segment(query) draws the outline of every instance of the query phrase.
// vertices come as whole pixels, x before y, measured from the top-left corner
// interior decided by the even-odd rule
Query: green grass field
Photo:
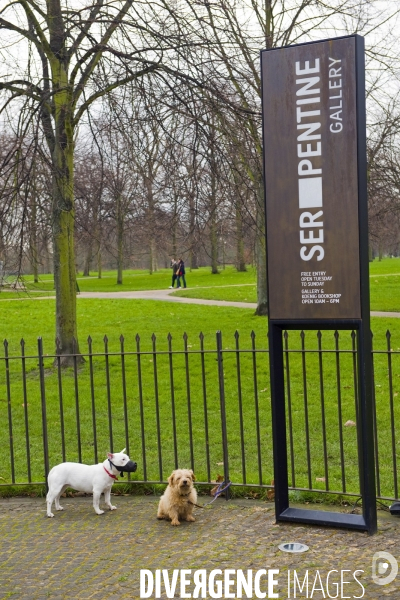
[[[234,301],[256,303],[256,276],[255,269],[249,265],[247,272],[237,272],[232,266],[228,266],[217,275],[212,275],[209,268],[204,267],[187,273],[187,278],[188,289],[174,292],[175,295],[191,298],[198,298],[227,301]],[[101,280],[94,274],[89,277],[78,276],[78,284],[80,291],[100,292],[164,289],[170,288],[171,280],[171,269],[162,269],[150,275],[147,271],[131,270],[124,271],[123,285],[116,285],[116,272],[104,271]],[[370,281],[371,311],[377,311],[400,312],[400,258],[386,258],[380,262],[376,260],[370,263]],[[0,293],[0,301],[4,299],[54,295],[53,275],[42,275],[38,284],[34,284],[31,276],[24,277],[26,291]]]
[[[118,451],[125,446],[124,421],[128,420],[130,453],[141,465],[136,478],[156,481],[167,476],[174,466],[175,451],[180,465],[188,465],[193,458],[198,480],[207,481],[207,447],[209,451],[211,479],[223,471],[217,363],[215,353],[215,330],[223,331],[224,368],[231,481],[242,482],[244,466],[247,484],[270,483],[272,478],[272,450],[266,318],[255,317],[253,309],[176,304],[158,301],[85,299],[77,297],[80,350],[87,354],[86,338],[92,336],[94,357],[76,370],[66,370],[61,377],[63,407],[60,411],[59,390],[60,382],[51,356],[45,357],[45,385],[51,465],[61,461],[61,418],[64,422],[66,460],[78,460],[77,443],[78,428],[75,395],[78,389],[82,461],[94,461],[94,436],[96,432],[99,461],[110,447],[110,421],[114,446]],[[4,447],[10,447],[10,409],[17,481],[27,481],[26,422],[29,430],[33,481],[43,481],[43,463],[40,384],[36,356],[38,335],[43,338],[45,355],[54,353],[54,299],[13,301],[6,292],[0,295],[1,336],[8,339],[8,355],[17,357],[21,352],[20,339],[25,339],[27,406],[24,406],[24,392],[20,359],[11,359],[8,372],[2,359],[0,363],[0,439]],[[295,487],[308,487],[307,458],[305,449],[304,386],[307,390],[310,439],[311,481],[314,488],[325,489],[320,380],[318,353],[307,353],[305,380],[299,353],[293,352],[289,358],[293,428]],[[373,318],[374,348],[383,352],[374,356],[381,481],[381,495],[393,497],[393,468],[391,456],[390,399],[394,400],[395,422],[400,418],[397,399],[400,389],[400,319]],[[323,356],[324,398],[326,419],[329,490],[341,490],[341,475],[336,365],[333,354]],[[214,277],[205,268],[187,274],[190,293],[205,294],[209,285],[225,299],[228,291],[231,299],[252,301],[249,292],[253,290],[254,272],[238,273],[229,268]],[[374,310],[400,310],[396,286],[400,263],[397,258],[371,264],[371,293],[380,304]],[[348,353],[340,356],[342,424],[355,418],[352,354]],[[347,490],[358,492],[358,484],[355,427],[342,427]],[[146,289],[169,286],[170,270],[152,275],[131,271],[122,288]],[[251,331],[255,332],[255,346],[259,353],[246,352],[240,355],[240,366],[244,445],[244,465],[242,461],[237,371],[234,333],[238,330],[241,349],[251,350]],[[100,284],[111,291],[117,288],[113,274],[107,278],[79,280],[80,288],[95,291]],[[5,460],[0,468],[0,485],[11,481],[11,465]],[[125,389],[121,371],[120,334],[125,337]],[[306,349],[315,351],[317,347],[315,332],[307,332]],[[334,349],[334,341],[330,332],[323,332],[323,348]],[[291,331],[289,348],[293,350],[300,348],[299,334]],[[341,348],[349,350],[352,344],[348,332],[341,332]],[[172,398],[175,402],[177,442],[174,448]],[[200,348],[199,331],[204,333],[204,345],[209,354],[193,353]],[[140,334],[140,349],[147,352],[138,363],[136,334]],[[165,353],[155,356],[151,353],[153,332],[156,336],[157,350]],[[159,430],[154,382],[155,372],[158,380],[158,402]],[[103,357],[105,334],[108,338],[109,357]],[[172,355],[168,353],[167,333],[172,335]],[[158,444],[163,452],[162,473],[158,460]],[[391,331],[390,348],[394,351],[387,354],[387,330]],[[186,355],[182,336],[186,331],[188,338]],[[96,420],[94,424],[91,410],[93,401],[96,407]],[[189,436],[193,439],[193,457],[190,453]],[[392,370],[391,388],[388,379],[388,367]],[[205,440],[205,418],[210,432]],[[127,416],[124,412],[124,388],[126,395]],[[173,380],[171,385],[170,358],[172,362]],[[94,383],[94,397],[91,392],[91,376]],[[141,430],[141,420],[144,424],[144,439]],[[258,460],[258,443],[262,452]],[[203,373],[207,383],[203,388]]]

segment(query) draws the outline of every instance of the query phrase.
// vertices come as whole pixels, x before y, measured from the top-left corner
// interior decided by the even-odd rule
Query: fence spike
[[[183,335],[183,339],[186,343],[188,339],[188,336],[186,332],[185,331]]]
[[[237,329],[234,334],[235,339],[238,340],[239,338],[239,333]]]
[[[8,348],[8,343],[7,339],[4,339],[4,340],[3,344],[6,349]]]
[[[87,339],[88,345],[91,345],[92,343],[92,339],[90,335],[89,335]]]
[[[335,340],[338,341],[339,337],[339,333],[338,330],[335,330],[334,335]]]
[[[200,331],[199,338],[202,342],[204,339],[204,334],[201,332]]]
[[[304,342],[305,338],[305,333],[303,329],[300,333],[300,337],[303,342]]]
[[[171,333],[168,333],[167,339],[170,343],[172,341],[172,337]]]
[[[256,336],[255,332],[253,331],[255,330],[252,330],[250,336],[252,340],[254,340]]]
[[[351,336],[351,337],[353,341],[354,342],[356,335],[355,331],[353,330],[352,329]]]
[[[284,339],[287,340],[288,340],[288,333],[286,329],[283,334]]]
[[[390,352],[391,352],[391,334],[389,330],[388,329],[386,333],[387,345],[387,351]]]
[[[123,344],[125,339],[123,335],[121,334],[119,339],[121,344]]]
[[[108,343],[108,339],[107,335],[104,335],[103,340],[106,345]]]
[[[24,349],[25,343],[24,338],[22,338],[21,337],[20,344],[22,348],[23,349]]]
[[[151,339],[155,344],[156,340],[156,336],[154,332],[151,337]]]
[[[321,330],[318,330],[317,333],[317,337],[320,342],[322,338],[322,334]]]

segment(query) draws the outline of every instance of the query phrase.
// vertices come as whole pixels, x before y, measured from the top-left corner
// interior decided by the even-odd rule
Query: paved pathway
[[[376,551],[387,551],[400,560],[400,520],[380,512],[378,536],[369,537],[364,533],[324,528],[275,523],[273,504],[259,501],[233,500],[228,502],[219,499],[210,509],[196,509],[196,522],[173,528],[167,521],[156,521],[157,497],[121,496],[112,499],[119,509],[97,517],[93,510],[90,498],[65,498],[63,504],[65,511],[56,513],[53,519],[45,518],[45,499],[31,498],[0,499],[0,599],[15,598],[19,600],[84,600],[131,600],[140,598],[139,579],[140,569],[168,569],[171,578],[173,569],[206,569],[208,573],[214,569],[278,569],[276,591],[281,599],[288,599],[288,568],[302,583],[308,568],[309,580],[309,595],[297,592],[296,598],[363,598],[375,600],[400,598],[400,573],[394,582],[384,586],[373,584],[371,577],[372,557]],[[295,555],[280,552],[277,545],[290,541],[303,542],[309,546],[309,552]],[[317,591],[310,595],[318,570],[325,594]],[[344,590],[337,595],[335,583],[340,581],[340,570],[346,570],[342,575]],[[365,572],[356,574],[364,589],[353,579],[353,572],[358,569]],[[326,591],[327,574],[334,569],[330,576],[329,597]],[[179,589],[172,598],[182,598]],[[162,598],[167,598],[162,585]],[[290,598],[294,598],[292,582]],[[317,578],[316,588],[322,589]]]
[[[255,310],[257,304],[253,303],[211,300],[195,298],[189,298],[173,295],[174,290],[149,290],[147,291],[107,292],[81,292],[79,296],[81,298],[111,298],[116,299],[118,298],[131,299],[159,300],[179,303],[209,305],[224,306],[229,306],[243,308],[249,308]]]
[[[78,298],[85,299],[89,298],[96,299],[137,299],[165,301],[178,303],[232,307],[256,310],[257,303],[227,301],[223,301],[195,298],[189,298],[173,295],[175,290],[169,289],[165,290],[160,290],[125,291],[117,292],[80,292]],[[375,317],[400,318],[400,312],[371,311],[371,316]],[[13,298],[14,301],[33,299],[37,300],[54,299],[56,296],[36,297],[22,296],[19,298]],[[253,285],[251,284],[239,284],[242,285]],[[231,286],[220,286],[223,287],[233,287]],[[201,288],[191,288],[194,289],[203,289]]]
[[[207,305],[226,306],[242,308],[256,309],[256,303],[224,301],[202,299],[196,298],[189,298],[173,295],[174,290],[150,290],[146,291],[135,291],[113,292],[81,292],[79,296],[81,298],[135,299],[160,300],[181,303]],[[377,317],[400,318],[400,313],[394,312],[371,311],[371,316]],[[225,287],[232,287],[230,286],[222,286]]]

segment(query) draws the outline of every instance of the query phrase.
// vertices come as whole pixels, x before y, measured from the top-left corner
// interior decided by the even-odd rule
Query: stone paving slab
[[[154,497],[119,496],[112,499],[119,509],[99,516],[94,513],[91,497],[63,499],[64,512],[56,512],[53,519],[45,518],[45,500],[36,498],[0,499],[0,598],[16,598],[24,600],[65,599],[115,600],[140,598],[139,579],[140,569],[169,569],[171,578],[173,569],[208,569],[243,569],[278,569],[276,590],[283,599],[288,598],[288,569],[292,580],[294,569],[301,584],[308,569],[310,590],[297,591],[296,598],[327,598],[326,579],[330,570],[345,571],[343,589],[337,596],[333,583],[339,580],[336,573],[331,574],[330,596],[339,598],[400,599],[400,573],[391,585],[380,586],[373,583],[371,577],[372,556],[377,551],[387,551],[400,560],[400,520],[379,511],[379,533],[371,538],[365,533],[299,525],[275,523],[273,504],[259,501],[233,500],[218,500],[209,509],[196,509],[196,522],[173,527],[168,522],[156,520],[158,498]],[[277,545],[290,541],[297,541],[309,545],[309,552],[295,555],[281,552]],[[357,569],[365,572],[357,575],[363,587],[351,575]],[[318,570],[323,588],[318,581],[311,596]],[[173,597],[181,598],[179,587]],[[161,598],[167,598],[163,586]],[[294,598],[292,586],[290,598]]]

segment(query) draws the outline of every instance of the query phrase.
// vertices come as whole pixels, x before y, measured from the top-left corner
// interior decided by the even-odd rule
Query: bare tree
[[[31,117],[38,116],[47,144],[49,161],[52,168],[52,218],[55,286],[56,290],[56,333],[61,351],[63,364],[70,364],[72,352],[77,352],[76,283],[74,239],[74,150],[77,127],[88,109],[97,99],[110,91],[155,69],[156,65],[143,62],[131,63],[128,70],[125,65],[128,55],[121,39],[113,44],[119,31],[128,37],[127,28],[134,29],[134,19],[128,15],[134,0],[127,0],[123,3],[107,4],[102,0],[92,0],[88,5],[77,9],[62,0],[50,0],[45,4],[39,0],[19,0],[6,2],[1,11],[0,30],[6,30],[26,59],[20,62],[25,65],[16,76],[13,70],[7,72],[0,84],[0,89],[6,92],[3,104],[4,111],[12,101],[18,102],[20,97],[28,98],[32,106]],[[10,67],[12,57],[6,43],[3,47],[3,56]]]

